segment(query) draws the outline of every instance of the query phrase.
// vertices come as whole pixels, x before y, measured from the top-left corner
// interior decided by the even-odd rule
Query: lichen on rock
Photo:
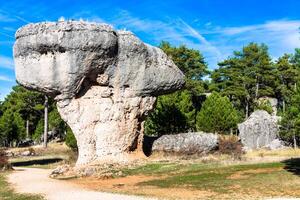
[[[184,75],[161,49],[145,44],[129,31],[116,31],[110,25],[72,21],[65,21],[63,22],[47,22],[27,25],[19,29],[16,34],[16,41],[14,47],[14,56],[17,81],[26,88],[37,90],[54,97],[57,101],[58,111],[71,128],[78,142],[79,155],[77,165],[98,161],[108,162],[113,161],[127,161],[129,153],[137,148],[139,135],[143,133],[143,122],[147,114],[152,110],[156,100],[156,96],[174,91],[181,88],[184,83]]]

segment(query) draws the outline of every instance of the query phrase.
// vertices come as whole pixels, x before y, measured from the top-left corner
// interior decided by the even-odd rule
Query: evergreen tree
[[[148,135],[158,135],[178,133],[187,131],[190,129],[195,128],[194,125],[195,110],[192,104],[191,94],[187,90],[180,92],[176,92],[172,94],[166,95],[159,97],[155,110],[152,112],[146,121],[145,126],[145,133]]]
[[[228,96],[235,106],[235,107],[244,112],[246,117],[248,117],[250,112],[254,110],[255,104],[260,97],[267,96],[275,96],[276,76],[276,69],[269,55],[267,46],[263,44],[259,45],[255,43],[251,43],[242,49],[242,51],[234,51],[233,56],[219,63],[220,68],[214,71],[211,76],[212,82],[210,89],[213,91],[217,91],[224,95]]]
[[[206,86],[202,79],[208,73],[207,66],[202,55],[198,50],[190,49],[185,46],[176,47],[172,46],[167,42],[162,42],[159,47],[166,53],[183,72],[186,77],[186,85],[185,90],[175,92],[175,93],[158,97],[157,106],[147,119],[145,125],[145,133],[149,135],[157,135],[175,133],[183,132],[196,129],[196,113],[199,109],[199,105],[196,100],[197,96],[204,92]]]
[[[197,126],[199,130],[206,132],[223,133],[227,133],[231,131],[232,131],[232,129],[236,128],[237,124],[239,121],[239,116],[237,111],[235,110],[230,101],[227,97],[223,97],[219,94],[215,92],[214,92],[205,100],[200,111],[197,116],[198,120],[197,121]]]
[[[276,63],[277,73],[278,78],[277,81],[277,97],[282,103],[282,111],[285,112],[285,110],[286,104],[290,102],[291,96],[292,95],[295,88],[298,76],[299,70],[297,68],[295,63],[293,63],[292,56],[287,54],[284,54],[283,56],[278,59]]]
[[[299,143],[300,135],[300,89],[298,86],[291,97],[291,101],[285,113],[283,114],[281,122],[280,133],[281,138],[289,143],[294,145],[295,148]]]

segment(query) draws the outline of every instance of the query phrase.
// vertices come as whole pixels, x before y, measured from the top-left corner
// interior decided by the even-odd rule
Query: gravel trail
[[[32,168],[16,168],[16,170],[8,176],[8,180],[12,185],[17,192],[24,193],[39,194],[43,195],[46,199],[51,200],[150,200],[150,198],[146,198],[135,196],[124,195],[93,191],[78,187],[78,186],[73,184],[66,181],[57,180],[49,178],[48,176],[51,170]]]

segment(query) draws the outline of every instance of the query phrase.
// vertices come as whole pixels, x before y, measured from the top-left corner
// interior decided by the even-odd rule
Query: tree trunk
[[[283,100],[283,113],[285,113],[285,100]]]
[[[29,138],[29,120],[27,118],[26,123],[26,137]]]
[[[48,98],[45,94],[44,110],[44,128],[43,147],[46,148],[47,148],[47,143],[48,127]]]
[[[293,138],[294,146],[295,150],[297,147],[296,139],[295,132],[294,130]]]
[[[256,87],[255,96],[255,100],[258,100],[258,97],[259,85],[258,77],[256,77]]]
[[[245,108],[246,110],[245,115],[246,120],[247,119],[249,115],[249,104],[247,100],[246,102],[246,108]]]

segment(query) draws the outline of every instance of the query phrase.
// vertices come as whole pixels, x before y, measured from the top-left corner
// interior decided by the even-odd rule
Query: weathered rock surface
[[[276,116],[272,116],[267,112],[262,110],[258,110],[254,112],[253,112],[248,119],[244,122],[238,125],[239,133],[239,138],[240,136],[242,144],[248,149],[255,149],[264,147],[270,145],[273,140],[277,139],[278,135],[278,127],[277,118]]]
[[[278,115],[277,114],[278,99],[277,98],[267,97],[260,97],[258,100],[258,101],[261,105],[261,103],[266,103],[270,105],[272,109],[272,111],[273,111],[271,115],[274,116]]]
[[[267,145],[264,147],[270,150],[272,150],[281,149],[286,147],[283,142],[284,141],[282,141],[279,139],[275,139],[272,141]]]
[[[184,83],[184,75],[166,55],[159,49],[143,43],[129,31],[114,31],[110,25],[83,22],[70,21],[64,22],[30,24],[19,29],[16,34],[16,42],[14,48],[14,55],[17,81],[23,86],[40,91],[55,97],[59,111],[62,117],[69,125],[73,131],[78,143],[79,153],[77,164],[84,164],[96,160],[109,161],[119,161],[128,159],[128,153],[136,149],[139,135],[143,133],[143,121],[148,112],[152,110],[157,95],[168,93],[182,87]]]
[[[215,149],[218,145],[218,138],[216,134],[199,132],[193,132],[189,133],[185,133],[170,135],[164,135],[159,138],[153,143],[152,152],[159,152],[172,153],[188,155],[193,154],[202,154],[207,153]]]

